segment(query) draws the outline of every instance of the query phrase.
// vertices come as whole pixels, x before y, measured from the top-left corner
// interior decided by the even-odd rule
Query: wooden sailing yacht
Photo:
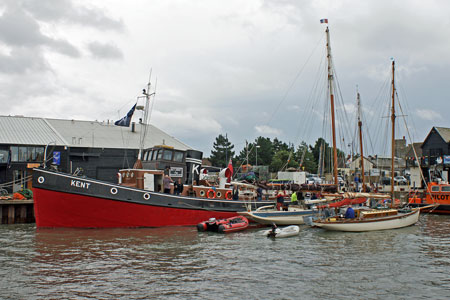
[[[394,184],[392,175],[391,188],[391,207],[386,209],[360,209],[356,210],[354,218],[346,218],[338,216],[334,217],[329,217],[317,220],[312,223],[313,226],[328,230],[343,231],[357,231],[355,232],[365,231],[382,230],[406,227],[415,224],[418,220],[421,209],[396,209],[392,207],[394,196]],[[334,157],[334,169],[335,183],[337,183],[337,165],[336,144],[334,116],[334,99],[332,87],[333,74],[331,72],[331,58],[329,30],[327,26],[326,32],[327,36],[327,46],[328,66],[329,74],[328,78],[329,84],[329,92],[331,105]],[[394,175],[395,133],[395,121],[396,117],[395,112],[395,63],[393,60],[392,65],[392,82],[391,86],[392,90],[391,120],[392,132],[392,139],[391,158],[392,160],[391,171]],[[361,121],[359,118],[358,122],[360,138],[361,138]],[[361,148],[361,156],[364,155]],[[361,175],[364,177],[364,173]]]

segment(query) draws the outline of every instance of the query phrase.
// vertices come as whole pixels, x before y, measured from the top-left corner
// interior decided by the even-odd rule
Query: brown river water
[[[36,229],[34,224],[14,225],[0,225],[0,299],[450,299],[450,216],[422,215],[418,224],[407,228],[394,230],[360,233],[332,232],[301,226],[300,236],[275,240],[269,239],[261,235],[262,229],[254,229],[232,234],[198,233],[195,227],[146,228],[138,229]]]

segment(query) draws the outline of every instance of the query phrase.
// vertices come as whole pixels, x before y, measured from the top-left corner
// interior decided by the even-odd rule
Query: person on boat
[[[183,191],[183,184],[181,182],[181,178],[179,178],[174,184],[174,194],[176,195],[180,195]]]
[[[291,196],[291,205],[298,205],[298,202],[297,193],[298,192],[294,191]]]
[[[345,218],[351,219],[355,218],[355,212],[351,205],[349,206],[348,207],[345,214]]]
[[[163,178],[163,183],[164,193],[166,193],[170,194],[171,188],[170,184],[174,181],[168,176],[170,175],[165,175],[164,180]]]
[[[258,187],[256,191],[257,195],[257,201],[262,201],[262,188],[260,187]]]
[[[239,191],[238,187],[234,186],[233,185],[232,198],[232,199],[237,201],[238,199],[239,201]]]
[[[323,212],[325,218],[327,218],[331,216],[331,211],[330,213],[329,205],[327,204],[324,209]]]
[[[274,222],[272,225],[272,229],[271,230],[267,235],[267,237],[274,237],[276,236],[276,232],[277,226]]]
[[[277,196],[277,210],[282,210],[284,202],[284,195],[282,191],[280,190]]]

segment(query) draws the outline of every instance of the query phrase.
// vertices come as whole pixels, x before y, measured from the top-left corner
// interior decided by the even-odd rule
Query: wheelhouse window
[[[442,186],[441,188],[442,192],[450,192],[450,186]]]
[[[165,149],[164,152],[163,158],[164,160],[168,160],[171,161],[173,157],[173,152],[174,151]]]
[[[439,186],[432,186],[432,190],[431,188],[432,192],[439,192]]]
[[[158,151],[157,158],[158,160],[162,159],[163,151],[164,150],[160,149]]]
[[[174,159],[172,159],[176,162],[183,162],[183,156],[184,156],[183,152],[181,152],[175,151],[174,155]]]

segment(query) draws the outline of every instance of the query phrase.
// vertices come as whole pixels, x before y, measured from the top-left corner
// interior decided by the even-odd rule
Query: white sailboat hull
[[[411,212],[405,214],[401,214],[387,218],[377,218],[370,220],[347,219],[340,221],[314,221],[313,226],[322,228],[327,230],[338,231],[360,232],[369,231],[384,230],[401,228],[413,225],[417,222],[420,214],[420,209],[416,209]]]

